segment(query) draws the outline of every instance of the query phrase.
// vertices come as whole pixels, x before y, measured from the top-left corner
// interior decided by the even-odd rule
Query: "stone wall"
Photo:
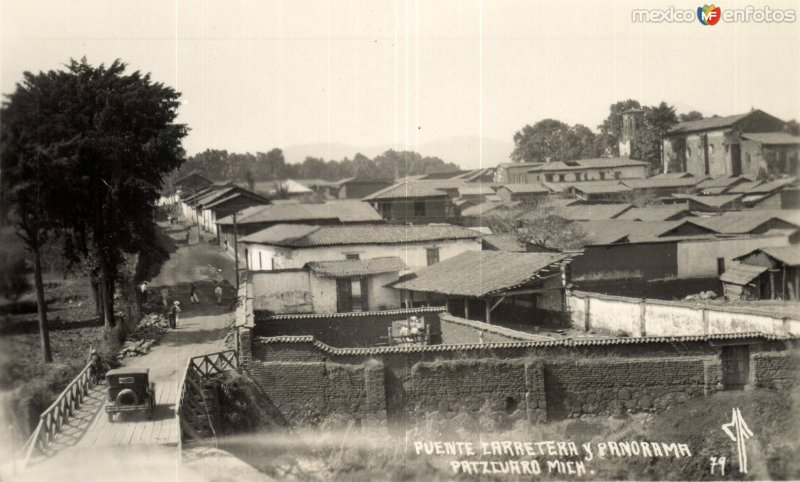
[[[783,390],[796,386],[800,380],[800,355],[795,351],[788,352],[775,352],[761,353],[754,355],[751,359],[754,365],[754,369],[753,380],[756,387]]]

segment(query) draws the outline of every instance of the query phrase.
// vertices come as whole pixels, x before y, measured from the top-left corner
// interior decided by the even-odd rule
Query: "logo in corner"
[[[698,7],[697,12],[698,19],[702,25],[715,25],[720,20],[721,16],[721,11],[720,7],[716,7],[712,4],[713,5],[705,5],[702,7]]]

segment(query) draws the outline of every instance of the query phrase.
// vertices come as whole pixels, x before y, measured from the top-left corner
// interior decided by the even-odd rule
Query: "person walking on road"
[[[214,291],[217,299],[217,303],[219,306],[222,302],[223,292],[222,288],[218,283]]]
[[[186,236],[186,244],[189,245],[190,243],[190,231],[191,230],[187,229]]]
[[[173,304],[172,308],[170,310],[168,315],[169,323],[170,328],[176,329],[178,320],[178,316],[181,311],[180,306],[180,302],[176,300]]]
[[[168,307],[168,301],[169,291],[167,287],[162,287],[161,292],[162,302],[165,308]]]
[[[190,299],[191,303],[195,303],[199,304],[199,299],[197,293],[196,287],[194,283],[191,283]]]

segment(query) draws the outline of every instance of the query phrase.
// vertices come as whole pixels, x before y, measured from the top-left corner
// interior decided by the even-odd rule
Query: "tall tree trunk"
[[[111,328],[113,325],[108,307],[108,299],[110,295],[108,291],[108,284],[106,279],[104,275],[101,275],[99,282],[99,286],[101,309],[102,312],[101,315],[104,325],[107,330]]]
[[[38,241],[32,249],[34,258],[35,284],[39,326],[42,355],[44,363],[51,363],[53,360],[50,344],[49,331],[47,316],[47,309],[43,283],[41,259],[40,247]]]
[[[91,274],[90,279],[93,297],[95,304],[96,314],[100,320],[102,314],[102,306],[101,301],[99,284],[96,275]]]

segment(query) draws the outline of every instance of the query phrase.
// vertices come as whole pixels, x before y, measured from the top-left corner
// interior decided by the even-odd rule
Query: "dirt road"
[[[118,469],[132,464],[123,461],[129,458],[156,463],[149,470],[172,474],[171,480],[178,474],[177,427],[175,420],[175,405],[179,390],[178,385],[190,357],[222,350],[225,333],[233,318],[235,294],[231,284],[222,283],[224,295],[221,305],[216,303],[214,289],[220,277],[220,270],[232,270],[233,262],[230,257],[207,243],[196,243],[188,246],[183,243],[172,253],[150,285],[152,299],[160,296],[161,287],[169,289],[169,302],[179,300],[183,311],[179,319],[177,329],[168,331],[159,344],[146,355],[122,360],[125,366],[149,368],[151,378],[156,384],[157,407],[153,419],[149,421],[144,414],[125,414],[113,423],[109,422],[103,409],[105,385],[101,385],[92,391],[84,404],[57,438],[46,456],[32,460],[24,476],[26,480],[46,480],[58,473],[59,480],[73,480],[69,473],[85,481],[85,470],[76,464],[77,460],[97,460],[95,454],[103,454],[103,460],[120,460],[114,464],[102,463],[93,473],[105,472],[99,467],[107,467],[112,478],[116,478]],[[189,299],[190,283],[195,283],[201,303],[192,305]],[[185,239],[179,228],[168,226],[168,232],[174,239]]]

